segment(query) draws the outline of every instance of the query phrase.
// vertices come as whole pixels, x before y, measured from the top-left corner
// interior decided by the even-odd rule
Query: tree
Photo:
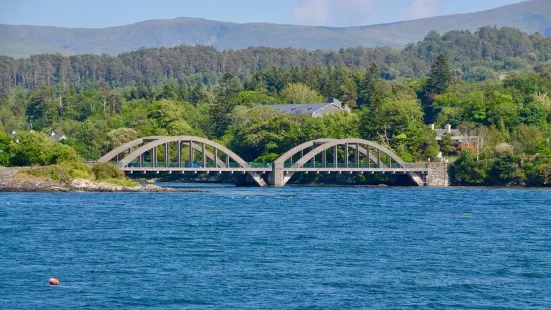
[[[359,83],[358,105],[361,107],[366,106],[370,109],[375,109],[382,104],[382,100],[384,99],[384,95],[381,89],[381,81],[379,69],[375,63],[372,63],[370,67],[361,79]]]
[[[226,73],[222,78],[216,92],[216,102],[210,106],[209,112],[211,129],[210,130],[212,136],[218,138],[223,136],[230,123],[230,114],[237,104],[235,100],[241,89],[240,81],[231,73]]]
[[[187,135],[191,136],[196,135],[196,130],[195,130],[184,120],[176,120],[178,121],[171,122],[166,128],[169,135],[176,136],[183,136]]]
[[[183,111],[181,107],[177,102],[170,100],[160,100],[152,103],[149,108],[148,117],[149,119],[153,120],[156,127],[165,129],[173,122],[183,118]]]
[[[291,83],[286,86],[282,91],[281,96],[285,102],[292,103],[320,103],[324,101],[323,97],[316,91],[311,89],[304,84],[300,83]]]
[[[59,113],[58,108],[53,99],[52,88],[45,86],[35,91],[32,95],[30,99],[30,104],[28,105],[27,112],[32,129],[39,130],[51,126],[53,122],[59,118]]]
[[[411,122],[422,124],[422,119],[423,115],[420,104],[417,100],[401,99],[397,98],[385,100],[379,108],[373,110],[363,109],[360,118],[359,130],[362,138],[389,142],[390,139],[406,131]]]
[[[18,142],[9,144],[8,152],[11,153],[10,164],[14,166],[45,165],[57,164],[62,162],[73,161],[77,161],[81,160],[74,149],[70,146],[59,143],[53,142],[42,134],[35,132],[21,132],[16,135]]]
[[[249,107],[253,107],[262,104],[275,104],[277,100],[273,97],[270,96],[263,92],[257,91],[241,91],[237,96],[235,100],[237,105],[240,105]]]
[[[0,132],[0,166],[7,166],[9,163],[10,157],[9,146],[12,142],[10,137],[6,134],[2,132]]]
[[[457,143],[452,139],[452,135],[448,133],[445,133],[442,137],[440,149],[444,155],[449,156],[453,154],[457,151]]]
[[[509,153],[504,155],[497,158],[494,162],[488,174],[490,185],[497,185],[501,186],[510,185],[519,185],[525,181],[525,177],[520,167],[520,158]]]
[[[450,177],[453,184],[460,185],[484,185],[487,179],[488,169],[484,161],[477,161],[475,157],[469,152],[461,152],[459,157],[456,161],[451,164],[450,169]]]
[[[134,129],[130,128],[118,128],[110,131],[107,134],[105,142],[105,150],[110,150],[130,141],[134,140],[138,138],[138,133]]]
[[[232,115],[232,125],[229,130],[231,134],[232,139],[230,143],[231,148],[240,152],[246,160],[253,160],[263,154],[276,153],[280,154],[284,151],[289,149],[297,141],[293,135],[296,131],[296,123],[292,122],[287,115],[278,110],[263,107],[250,109],[243,107],[237,107]]]
[[[443,54],[440,54],[431,68],[425,88],[426,93],[431,94],[441,94],[445,92],[448,88],[452,79],[452,75],[449,62]]]
[[[517,150],[516,149],[517,153],[522,154],[547,154],[551,153],[551,149],[549,145],[544,136],[538,128],[533,126],[529,126],[521,124],[516,129],[513,135],[513,144]]]
[[[156,97],[157,100],[163,99],[176,100],[177,100],[179,96],[178,97],[177,87],[174,82],[168,82],[170,83],[166,83],[162,88],[161,91]]]

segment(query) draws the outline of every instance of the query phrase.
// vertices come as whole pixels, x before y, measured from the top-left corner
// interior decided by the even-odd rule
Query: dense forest
[[[268,162],[299,143],[317,138],[359,137],[376,141],[391,148],[408,162],[436,159],[440,152],[453,161],[451,172],[454,183],[462,185],[551,185],[551,100],[548,95],[551,89],[551,39],[538,35],[529,35],[510,28],[499,29],[487,27],[474,33],[455,31],[441,36],[432,32],[421,42],[409,45],[402,52],[387,48],[342,50],[338,52],[310,52],[288,49],[251,48],[246,50],[219,52],[211,48],[183,46],[169,49],[144,49],[115,57],[86,55],[66,57],[58,55],[40,55],[25,59],[1,58],[0,137],[0,165],[53,164],[67,158],[94,160],[113,147],[140,136],[155,135],[194,135],[208,137],[228,146],[248,161]],[[339,113],[317,118],[284,114],[276,110],[257,106],[263,103],[293,103],[324,102],[326,97],[335,97],[355,108],[352,113]],[[432,123],[440,127],[448,123],[475,140],[459,145],[446,135],[439,144],[428,125]],[[37,132],[48,134],[53,131],[66,134],[65,147],[55,146],[38,136]],[[7,135],[12,131],[18,132],[13,139]]]
[[[329,68],[344,67],[365,70],[373,63],[379,68],[384,79],[417,78],[426,74],[439,54],[444,54],[451,63],[454,76],[469,81],[495,80],[499,77],[496,71],[528,68],[536,63],[551,59],[551,38],[537,34],[530,35],[512,28],[483,27],[474,33],[467,31],[454,31],[441,35],[433,31],[422,41],[408,46],[401,51],[385,47],[375,48],[350,48],[337,51],[309,51],[296,49],[279,49],[259,47],[236,51],[232,50],[218,51],[212,47],[200,46],[180,46],[172,48],[143,49],[115,56],[86,54],[67,57],[57,54],[36,55],[26,59],[16,59],[8,57],[0,57],[0,91],[6,91],[18,86],[30,89],[44,85],[65,84],[81,88],[99,87],[99,83],[107,83],[111,87],[135,86],[141,83],[154,87],[173,78],[181,82],[215,84],[224,73],[233,73],[243,80],[250,79],[255,73],[296,68]]]

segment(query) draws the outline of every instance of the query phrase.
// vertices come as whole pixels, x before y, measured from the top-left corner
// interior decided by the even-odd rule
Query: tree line
[[[200,46],[179,46],[172,48],[158,48],[144,49],[115,56],[86,54],[66,57],[59,54],[42,54],[23,59],[0,57],[0,90],[5,92],[20,85],[30,90],[44,85],[67,84],[82,89],[97,88],[100,83],[107,83],[111,87],[136,86],[139,82],[154,88],[172,78],[185,83],[215,84],[225,73],[233,73],[245,81],[258,72],[307,67],[324,69],[342,67],[364,70],[374,63],[379,68],[382,78],[389,80],[403,78],[419,78],[426,74],[439,54],[444,54],[451,63],[454,76],[470,81],[495,80],[499,78],[499,71],[529,68],[538,62],[551,60],[551,38],[536,34],[527,34],[512,28],[484,27],[473,33],[469,31],[452,31],[442,35],[435,32],[429,33],[423,41],[410,44],[401,51],[387,47],[369,48],[350,48],[337,51],[311,51],[289,48],[283,49],[256,47],[236,51],[232,50],[218,51],[214,47]]]

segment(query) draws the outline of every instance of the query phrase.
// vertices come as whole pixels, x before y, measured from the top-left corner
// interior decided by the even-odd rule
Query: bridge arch
[[[180,142],[190,142],[195,151],[198,146],[194,146],[194,144],[199,143],[203,146],[209,146],[222,153],[226,154],[228,158],[234,161],[240,165],[240,167],[244,168],[248,165],[243,159],[232,151],[218,143],[204,138],[192,136],[170,136],[165,137],[160,137],[143,145],[126,155],[119,163],[120,167],[125,167],[130,163],[135,160],[141,155],[161,145],[168,145],[169,143]],[[211,157],[216,160],[216,167],[225,168],[226,166],[222,164],[217,156],[212,155]],[[204,150],[205,158],[210,151]],[[201,147],[199,151],[203,152],[203,147]]]
[[[332,168],[336,169],[349,168],[363,169],[370,168],[383,170],[394,169],[402,170],[410,176],[414,182],[420,185],[424,185],[424,181],[417,173],[406,171],[411,165],[402,160],[395,152],[375,142],[363,139],[351,138],[345,139],[329,139],[308,141],[292,149],[280,157],[274,162],[272,183],[276,186],[282,186],[289,181],[295,172],[301,171],[307,168],[322,168],[328,170]],[[345,163],[338,163],[338,146],[344,146],[344,151]],[[328,164],[326,151],[333,149],[333,159],[331,164]],[[350,163],[349,149],[354,150],[354,161]],[[299,160],[293,163],[291,158],[301,152]],[[316,163],[316,157],[321,154],[322,156],[322,163]],[[365,161],[363,165],[360,164],[360,156],[364,156]],[[388,159],[383,164],[381,155]],[[308,162],[312,162],[312,166],[307,166]],[[302,154],[305,150],[309,150],[306,154]],[[371,166],[372,161],[375,165]],[[372,152],[375,151],[376,155]]]
[[[379,144],[372,141],[361,139],[354,139],[351,138],[347,139],[319,139],[306,142],[299,145],[293,148],[279,157],[274,163],[281,165],[290,160],[292,164],[292,158],[300,153],[300,158],[304,158],[304,151],[308,151],[307,155],[310,153],[310,149],[315,146],[320,147],[326,145],[327,147],[319,149],[321,150],[315,153],[312,157],[318,156],[321,152],[337,145],[349,144],[349,147],[363,154],[369,154],[368,158],[370,162],[374,162],[378,165],[385,166],[377,160],[379,157],[370,151],[375,150],[381,151],[385,154],[393,156],[397,163],[405,163],[395,153]],[[326,144],[335,141],[341,141],[335,144]],[[361,145],[368,146],[368,148],[365,148]]]
[[[106,163],[111,161],[115,159],[122,154],[138,146],[142,145],[145,141],[150,140],[155,140],[160,138],[161,137],[149,136],[151,137],[146,137],[133,140],[123,144],[113,149],[107,153],[98,160],[98,162],[102,163]]]
[[[398,164],[403,168],[407,165],[398,155],[391,150],[375,142],[367,140],[361,139],[339,139],[329,141],[315,148],[306,154],[297,161],[293,167],[301,167],[316,156],[327,150],[336,146],[342,145],[346,145],[351,148],[355,149],[359,153],[363,149],[367,151],[370,149],[365,148],[361,148],[360,145],[365,145],[371,148],[381,152]]]
[[[97,162],[104,163],[115,161],[118,163],[120,155],[121,156],[125,157],[127,152],[130,153],[132,150],[149,142],[154,141],[165,138],[165,136],[150,136],[133,140],[115,148],[100,158]],[[216,161],[217,167],[221,167],[225,168],[226,164],[213,153],[208,150],[205,150],[205,156],[212,162]],[[194,151],[201,152],[202,154],[203,150],[195,141],[190,144]],[[190,147],[187,144],[186,147]]]
[[[114,149],[102,157],[99,161],[102,162],[116,161],[117,166],[127,171],[142,170],[150,171],[156,168],[168,168],[163,170],[171,172],[180,170],[183,171],[197,169],[208,172],[208,169],[216,169],[221,168],[227,170],[230,168],[234,168],[251,177],[257,185],[266,186],[260,174],[245,170],[249,166],[247,162],[234,152],[224,146],[209,139],[193,136],[152,136],[134,140],[124,144]],[[165,151],[164,153],[165,157],[164,161],[158,166],[157,153],[158,146],[164,146]],[[176,143],[177,147],[177,160],[175,163],[171,162],[171,152],[170,145]],[[182,165],[183,162],[182,151],[186,146],[189,150],[189,165]],[[146,154],[150,155],[152,159],[152,167],[143,167],[143,159]],[[202,154],[202,163],[196,164],[194,157],[195,152]],[[124,156],[120,161],[119,156]],[[226,155],[221,158],[220,155]],[[207,149],[208,146],[211,150]]]
[[[313,147],[313,146],[326,143],[333,140],[334,139],[316,139],[318,140],[314,140],[308,141],[297,146],[296,146],[280,156],[274,163],[277,164],[282,164],[286,162],[287,160],[292,159],[292,157],[300,153],[302,153],[306,150]]]

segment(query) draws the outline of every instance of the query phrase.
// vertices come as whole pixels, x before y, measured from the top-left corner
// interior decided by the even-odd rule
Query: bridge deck
[[[122,170],[129,173],[140,173],[138,172],[146,173],[150,172],[157,173],[235,173],[243,173],[252,172],[265,174],[273,171],[271,167],[261,168],[184,168],[162,167],[124,167]],[[305,168],[283,168],[283,172],[289,172],[293,173],[297,172],[308,173],[408,173],[412,172],[421,173],[429,171],[426,167],[398,168],[361,168],[354,167],[350,168]]]

